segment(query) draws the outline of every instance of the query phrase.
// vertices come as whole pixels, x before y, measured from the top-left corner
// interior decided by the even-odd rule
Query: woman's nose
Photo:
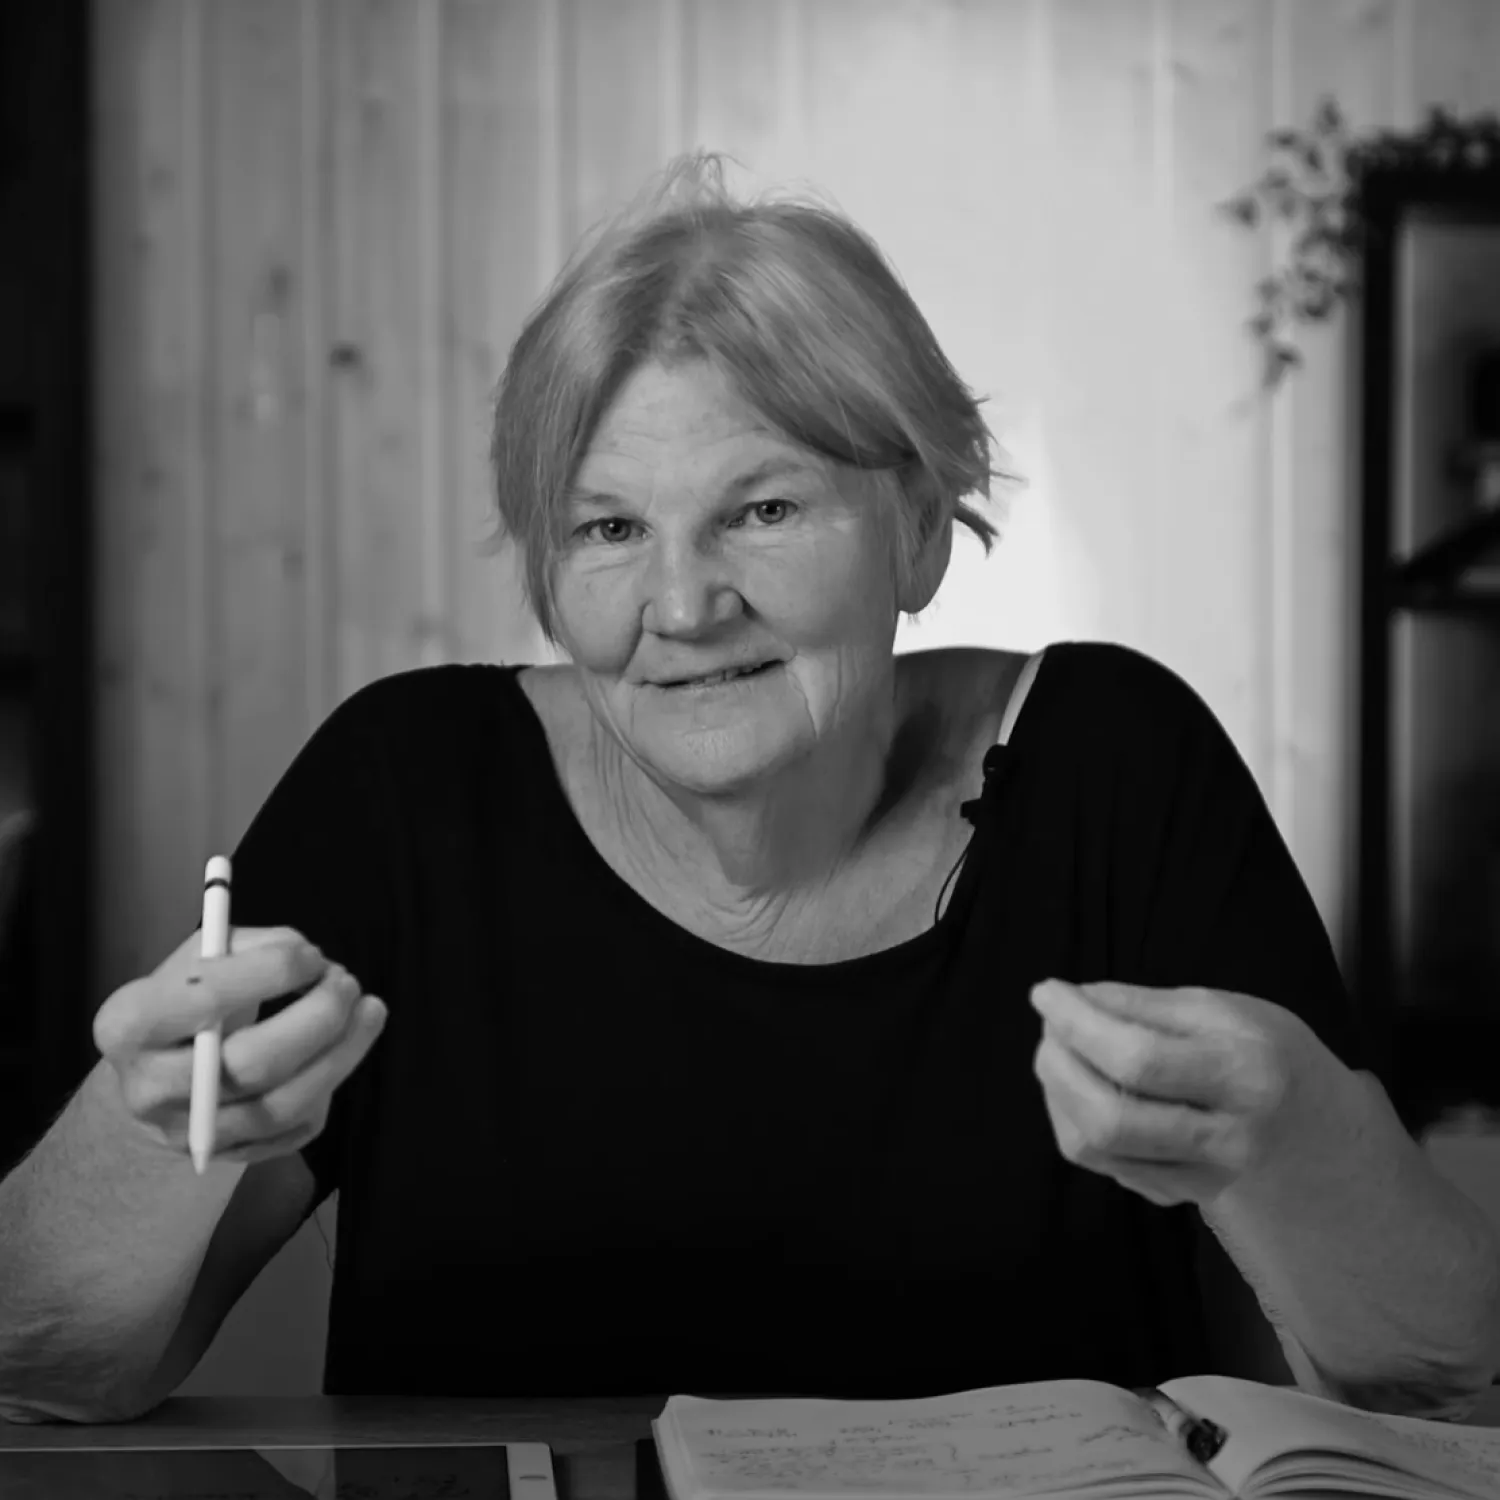
[[[644,625],[655,633],[669,635],[694,634],[723,623],[737,614],[743,605],[737,586],[720,557],[701,547],[676,545],[659,548],[645,574]]]

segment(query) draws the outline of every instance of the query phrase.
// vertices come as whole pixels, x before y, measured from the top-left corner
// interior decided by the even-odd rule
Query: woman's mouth
[[[670,690],[693,690],[720,687],[764,675],[770,670],[781,664],[773,659],[750,667],[738,668],[703,676],[666,682],[661,686]]]

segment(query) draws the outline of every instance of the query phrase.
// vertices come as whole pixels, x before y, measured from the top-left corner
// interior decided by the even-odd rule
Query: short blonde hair
[[[551,583],[569,520],[568,493],[599,422],[624,381],[642,364],[709,360],[758,416],[790,442],[843,465],[883,473],[896,579],[905,579],[935,527],[961,521],[991,550],[997,530],[962,498],[991,492],[993,443],[974,396],[951,366],[912,299],[871,239],[842,215],[817,202],[783,195],[736,203],[724,186],[721,153],[695,152],[676,159],[648,191],[580,244],[515,340],[496,390],[491,446],[498,528],[483,549],[491,553],[513,539],[520,553],[526,597],[548,641],[557,642]]]

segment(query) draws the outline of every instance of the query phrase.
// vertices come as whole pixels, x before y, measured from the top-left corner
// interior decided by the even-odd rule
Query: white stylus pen
[[[557,1500],[551,1450],[546,1443],[506,1442],[506,1450],[510,1500]]]
[[[190,1154],[196,1172],[200,1175],[205,1171],[214,1149],[220,1068],[222,1031],[218,1021],[195,1035],[194,1041],[188,1136]],[[231,869],[230,860],[216,855],[206,863],[201,932],[201,956],[206,959],[226,956],[229,950],[229,924]]]

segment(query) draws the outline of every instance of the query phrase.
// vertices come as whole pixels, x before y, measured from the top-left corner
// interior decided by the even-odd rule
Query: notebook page
[[[1404,1444],[1420,1449],[1424,1455],[1423,1462],[1442,1463],[1453,1468],[1467,1479],[1473,1494],[1485,1497],[1500,1496],[1500,1429],[1421,1420],[1386,1414],[1363,1413],[1400,1437]],[[1420,1472],[1417,1459],[1405,1461],[1405,1467]]]
[[[1231,1437],[1211,1467],[1231,1490],[1244,1490],[1250,1473],[1272,1457],[1292,1449],[1339,1449],[1379,1459],[1395,1468],[1482,1500],[1500,1496],[1500,1430],[1370,1413],[1294,1389],[1268,1386],[1227,1377],[1203,1376],[1168,1381],[1160,1389],[1196,1413],[1208,1416],[1228,1429]]]
[[[677,1396],[669,1400],[660,1423],[668,1463],[683,1472],[690,1493],[732,1495],[1025,1495],[1147,1474],[1167,1482],[1142,1487],[1153,1496],[1181,1495],[1225,1498],[1218,1484],[1164,1431],[1154,1413],[1139,1399],[1106,1383],[1058,1380],[913,1400],[852,1402],[811,1399],[776,1399],[724,1402]]]

